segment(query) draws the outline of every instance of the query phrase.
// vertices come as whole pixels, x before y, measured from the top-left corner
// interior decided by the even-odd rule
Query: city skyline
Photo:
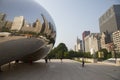
[[[5,13],[1,13],[0,11],[0,28],[1,34],[3,32],[7,32],[12,33],[14,31],[15,32],[19,32],[17,33],[21,32],[19,33],[30,34],[30,32],[33,36],[33,34],[37,34],[41,36],[43,36],[49,38],[55,38],[56,34],[55,35],[56,32],[53,27],[54,27],[52,23],[47,21],[45,16],[42,14],[41,15],[43,18],[43,24],[40,19],[37,18],[33,23],[29,23],[24,17],[25,16],[15,16],[13,20],[14,21],[11,21],[7,20],[7,16],[9,16]]]
[[[55,0],[51,2],[52,1],[43,0],[45,1],[41,0],[36,0],[36,2],[40,4],[50,13],[52,17],[55,22],[56,27],[57,31],[57,35],[56,42],[55,46],[59,45],[58,44],[62,42],[66,44],[69,50],[70,49],[74,49],[74,46],[76,41],[77,35],[81,40],[82,38],[82,33],[85,31],[91,31],[93,33],[97,33],[95,32],[99,33],[100,32],[99,25],[99,19],[112,5],[116,4],[120,4],[120,1],[118,0],[110,1],[106,0],[108,1],[101,1],[97,0],[87,1],[88,0],[80,1],[77,0],[73,1],[71,0],[67,1],[69,0],[64,1],[64,0],[59,1],[55,1]],[[63,17],[60,16],[62,15]]]

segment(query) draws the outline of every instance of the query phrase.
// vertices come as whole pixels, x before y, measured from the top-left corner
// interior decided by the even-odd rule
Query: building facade
[[[77,36],[77,41],[75,47],[75,51],[78,52],[82,52],[83,51],[82,46],[82,40],[80,40]]]
[[[102,33],[103,32],[107,32],[108,34],[112,34],[114,32],[118,30],[120,30],[120,5],[114,5],[108,9],[99,19],[100,32]]]
[[[101,45],[100,49],[105,49],[109,52],[111,52],[113,49],[112,50],[113,42],[108,42],[109,40],[108,35],[104,32],[101,33],[100,41],[100,45]]]
[[[112,37],[113,35],[113,42],[115,46],[115,50],[120,52],[120,30],[113,32]]]
[[[106,48],[106,41],[105,43],[106,39],[105,41],[106,36],[104,32],[102,32],[101,35],[100,44],[101,42],[101,46],[102,50],[104,48]]]
[[[21,29],[23,26],[24,21],[24,17],[22,16],[17,16],[19,17],[14,17],[13,23],[11,29],[12,30],[16,30],[17,31],[21,30]]]
[[[0,13],[0,21],[1,21],[5,20],[6,14],[2,13]]]
[[[90,41],[89,40],[90,36],[89,35],[85,37],[84,42],[84,51],[86,52],[90,52],[90,49],[89,44],[90,46]]]
[[[84,53],[85,51],[85,37],[89,35],[90,33],[90,31],[84,31],[82,34],[83,46],[82,44],[83,50]]]
[[[99,50],[100,50],[100,45],[101,47],[100,42],[100,34],[98,33],[92,33],[86,37],[85,38],[85,52],[90,52],[92,50],[96,51],[95,52]]]
[[[0,30],[1,32],[3,28],[6,24],[6,19],[5,21],[6,14],[2,13],[0,13]]]

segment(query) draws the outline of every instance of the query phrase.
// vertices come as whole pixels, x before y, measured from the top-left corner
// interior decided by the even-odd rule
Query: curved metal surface
[[[11,61],[18,60],[20,60],[24,62],[29,62],[38,60],[46,56],[53,46],[55,42],[56,34],[56,30],[55,25],[51,17],[45,9],[41,7],[39,3],[37,3],[37,0],[1,0],[0,3],[0,65],[2,65]]]

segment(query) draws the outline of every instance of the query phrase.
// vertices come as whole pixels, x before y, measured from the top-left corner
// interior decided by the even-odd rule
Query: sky
[[[70,49],[74,49],[74,45],[75,47],[77,37],[80,37],[78,38],[82,39],[82,35],[83,31],[91,31],[91,33],[98,33],[100,32],[99,27],[99,20],[100,16],[102,16],[107,10],[108,9],[114,4],[120,4],[120,1],[118,0],[34,0],[43,6],[49,13],[52,17],[55,23],[57,31],[57,34],[55,48],[60,42],[65,43],[69,50]]]
[[[13,15],[14,15],[13,12],[15,12],[15,14],[22,14],[23,15],[24,13],[25,17],[30,18],[30,19],[27,19],[30,20],[35,17],[36,20],[36,17],[38,17],[39,16],[39,10],[44,10],[39,8],[39,5],[40,5],[47,10],[50,15],[51,15],[52,18],[52,17],[56,26],[56,30],[57,30],[56,43],[55,44],[55,48],[59,43],[65,43],[68,48],[68,49],[74,49],[74,47],[76,43],[77,37],[79,37],[80,39],[82,39],[82,34],[84,31],[91,31],[91,33],[99,33],[100,31],[99,31],[99,18],[100,18],[100,16],[102,16],[102,14],[104,14],[107,11],[107,9],[109,9],[113,4],[120,4],[120,0],[33,0],[34,1],[39,4],[28,4],[26,5],[27,0],[21,0],[19,2],[23,1],[22,2],[25,2],[22,4],[22,6],[20,4],[12,4],[12,2],[13,0],[10,1],[10,0],[7,0],[5,1],[5,0],[1,0],[0,6],[3,6],[0,8],[1,11],[3,11],[3,12],[7,12],[7,10],[10,16]],[[29,7],[29,8],[27,8],[27,10],[25,10],[26,8],[23,8],[23,7]],[[32,13],[32,15],[30,14],[29,15],[25,13]],[[32,0],[30,0],[30,3],[32,3]],[[9,12],[12,12],[12,14],[10,15],[10,13]],[[21,10],[18,10],[19,8],[21,8]],[[32,17],[33,14],[35,15]],[[12,5],[10,5],[10,2]],[[16,2],[18,2],[17,0]],[[4,4],[4,2],[6,3]],[[16,8],[15,6],[17,6]]]

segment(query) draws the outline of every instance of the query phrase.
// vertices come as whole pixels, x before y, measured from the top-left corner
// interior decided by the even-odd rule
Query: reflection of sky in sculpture
[[[39,4],[32,0],[1,0],[0,3],[0,12],[2,12],[10,15],[7,16],[8,19],[13,20],[13,17],[16,17],[14,15],[18,16],[22,16],[21,15],[25,17],[25,19],[29,22],[33,22],[38,18],[40,18],[42,22],[42,17],[40,16],[42,11],[42,14],[43,12],[45,16],[48,16],[45,18],[51,22],[53,23],[51,24],[54,24],[49,14],[47,14],[49,13],[45,11]]]

